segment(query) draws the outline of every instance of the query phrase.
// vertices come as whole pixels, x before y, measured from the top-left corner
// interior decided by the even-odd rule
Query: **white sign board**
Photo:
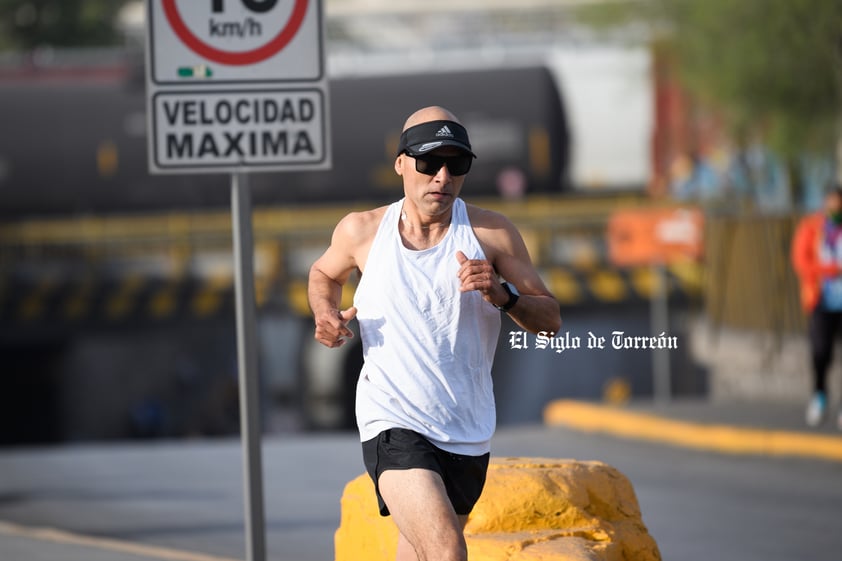
[[[148,0],[147,83],[149,126],[149,166],[152,173],[229,172],[326,169],[330,167],[327,86],[324,65],[322,6],[319,0]]]

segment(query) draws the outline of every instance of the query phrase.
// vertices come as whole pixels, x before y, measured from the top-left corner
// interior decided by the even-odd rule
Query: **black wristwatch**
[[[507,282],[502,282],[501,285],[509,296],[508,300],[504,305],[500,306],[495,306],[502,311],[507,312],[514,307],[517,302],[519,298],[519,294],[515,286]]]

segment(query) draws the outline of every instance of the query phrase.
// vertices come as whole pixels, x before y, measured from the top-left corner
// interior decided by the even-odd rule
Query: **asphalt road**
[[[706,453],[537,426],[501,429],[494,440],[494,454],[602,460],[617,467],[631,479],[639,498],[644,519],[666,560],[705,561],[711,559],[748,561],[837,560],[842,558],[842,463]],[[227,440],[0,450],[0,520],[28,526],[47,526],[84,534],[243,559],[241,463],[239,442]],[[267,438],[264,453],[269,559],[280,561],[325,561],[333,558],[333,534],[339,522],[339,501],[344,483],[363,471],[359,447],[353,435],[290,435]],[[50,559],[55,544],[35,544],[0,535],[0,559]],[[37,550],[40,556],[21,557]]]

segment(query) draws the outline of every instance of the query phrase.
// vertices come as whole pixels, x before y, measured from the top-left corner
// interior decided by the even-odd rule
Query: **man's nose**
[[[438,171],[435,176],[435,179],[442,183],[448,183],[451,181],[452,177],[446,164],[443,163]]]

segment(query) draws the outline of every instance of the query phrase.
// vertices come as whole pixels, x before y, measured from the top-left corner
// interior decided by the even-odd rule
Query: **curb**
[[[727,425],[707,424],[676,420],[649,414],[629,411],[615,407],[568,400],[560,400],[549,403],[542,414],[546,426],[562,426],[587,432],[601,433],[694,449],[734,454],[801,457],[842,462],[842,437],[808,434],[799,432],[736,427]]]
[[[38,542],[46,542],[66,546],[74,546],[78,548],[136,557],[140,561],[145,560],[172,561],[240,561],[238,560],[201,553],[107,538],[102,538],[51,528],[26,526],[0,520],[0,536],[21,538]],[[68,553],[66,558],[73,559],[81,559],[87,557],[80,551],[73,554]]]

